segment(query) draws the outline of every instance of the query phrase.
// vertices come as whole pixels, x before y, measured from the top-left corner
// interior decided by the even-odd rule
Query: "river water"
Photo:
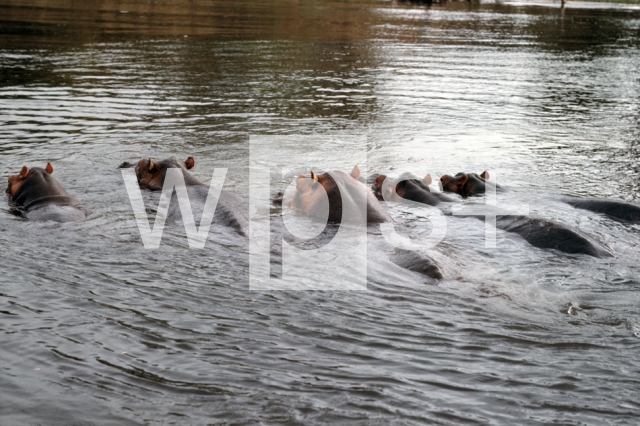
[[[0,1],[0,175],[16,174],[22,166],[54,165],[55,175],[89,212],[86,222],[61,224],[29,222],[9,214],[8,204],[0,205],[0,424],[544,424],[636,424],[640,415],[640,253],[638,225],[622,224],[559,202],[561,195],[640,201],[640,10],[587,3],[569,3],[563,12],[557,4],[450,3],[443,6],[359,1],[126,1],[77,2],[24,0]],[[225,189],[247,199],[250,136],[306,135],[311,137],[344,134],[364,137],[368,170],[441,174],[489,170],[511,191],[504,196],[511,202],[528,204],[533,214],[577,227],[615,254],[605,260],[535,249],[517,236],[498,232],[496,249],[485,248],[482,221],[449,217],[446,239],[426,254],[439,261],[445,277],[439,281],[390,265],[376,243],[369,245],[367,291],[250,291],[247,246],[216,226],[204,250],[190,250],[181,227],[168,225],[160,250],[144,250],[117,164],[145,157],[196,156],[195,174],[207,183],[215,167],[229,168]],[[419,209],[389,205],[392,217],[411,234],[419,235],[429,228]],[[324,282],[348,270],[349,263],[337,262],[318,275],[300,279]],[[274,142],[273,157],[286,163],[288,151]],[[330,156],[325,148],[309,144],[309,155]],[[336,159],[343,170],[352,170],[352,158]]]

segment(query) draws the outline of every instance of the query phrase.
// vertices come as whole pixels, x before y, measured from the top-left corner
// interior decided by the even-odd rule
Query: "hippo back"
[[[214,215],[213,222],[219,224],[227,226],[235,230],[240,234],[244,236],[248,235],[248,229],[247,208],[237,196],[222,189],[219,196]],[[182,169],[184,180],[196,224],[200,226],[202,212],[209,195],[209,186],[201,181],[187,170],[178,164],[172,164],[171,167]],[[179,204],[175,198],[170,204],[168,213],[168,217],[171,221],[178,222],[182,219],[182,215]]]
[[[533,246],[545,249],[552,249],[571,254],[584,254],[595,257],[610,257],[611,255],[608,251],[595,242],[582,235],[576,230],[563,224],[544,219],[525,216],[498,216],[496,226],[504,231],[516,233],[522,237]]]
[[[569,198],[563,200],[568,204],[577,208],[589,210],[598,213],[606,215],[613,219],[630,222],[640,222],[640,205],[630,203],[616,200],[596,199],[577,199]]]
[[[213,222],[227,226],[237,231],[240,235],[247,236],[248,232],[247,206],[242,203],[240,199],[231,193],[221,190],[214,216]],[[192,206],[197,206],[195,210],[202,211],[208,197],[209,189],[210,188],[200,181],[200,184],[194,185],[187,185],[187,189]],[[178,203],[171,203],[173,209],[170,213],[170,216],[175,217],[181,216]],[[199,225],[201,214],[195,216],[195,222]]]

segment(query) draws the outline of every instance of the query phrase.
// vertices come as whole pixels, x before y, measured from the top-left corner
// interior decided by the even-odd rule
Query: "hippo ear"
[[[318,176],[312,171],[309,173],[311,174],[311,178],[314,180],[313,185],[314,187],[318,185],[319,181]]]
[[[185,162],[185,165],[188,170],[193,168],[194,166],[195,168],[195,160],[193,156],[189,156]]]
[[[486,180],[490,179],[490,175],[489,175],[488,171],[484,171],[480,176],[482,178]]]
[[[156,170],[156,166],[149,157],[149,162],[148,171],[151,172],[155,171]]]
[[[27,166],[23,166],[20,173],[18,177],[19,179],[23,179],[27,178],[29,174],[29,170]]]
[[[468,176],[467,174],[463,174],[459,177],[458,186],[461,187],[468,182]]]
[[[427,185],[431,185],[433,181],[433,180],[430,174],[428,174],[423,178],[423,182]]]
[[[52,174],[54,170],[53,165],[52,167],[51,163],[47,163],[47,165],[45,169],[45,170],[48,174]]]
[[[361,173],[359,168],[357,164],[352,170],[351,172],[351,176],[355,179],[357,180],[360,177]]]

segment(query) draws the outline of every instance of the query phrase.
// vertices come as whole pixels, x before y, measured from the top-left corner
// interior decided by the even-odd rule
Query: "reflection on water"
[[[629,423],[640,414],[637,397],[640,337],[638,229],[560,203],[558,195],[603,196],[639,202],[640,12],[569,3],[563,13],[558,7],[454,2],[430,7],[406,2],[350,1],[123,1],[75,2],[22,0],[0,4],[0,176],[18,172],[23,165],[54,164],[56,177],[92,212],[86,222],[68,224],[28,223],[8,214],[8,205],[0,206],[0,312],[3,349],[0,359],[0,419],[10,423],[295,423],[305,424],[395,422],[446,424]],[[205,182],[215,167],[229,167],[227,190],[247,195],[248,137],[252,134],[333,134],[342,132],[367,136],[369,170],[441,174],[490,169],[512,191],[504,196],[512,203],[530,203],[533,213],[580,228],[616,253],[613,261],[573,258],[532,248],[513,235],[499,234],[497,251],[484,249],[484,229],[477,219],[450,219],[445,242],[429,254],[441,264],[446,279],[437,282],[390,264],[375,231],[369,249],[369,291],[355,294],[312,292],[249,292],[246,248],[223,229],[215,229],[204,251],[188,250],[183,230],[169,226],[160,251],[144,251],[116,165],[143,157],[196,156],[196,174]],[[418,211],[391,205],[391,214],[417,236],[427,225]],[[331,280],[333,270],[326,275],[301,279]],[[277,145],[272,155],[286,162]],[[354,167],[344,158],[343,170]]]

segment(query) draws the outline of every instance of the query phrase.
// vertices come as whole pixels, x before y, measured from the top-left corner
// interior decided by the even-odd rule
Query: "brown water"
[[[634,424],[640,415],[640,307],[639,226],[621,224],[558,202],[559,195],[594,196],[640,201],[640,11],[569,2],[563,13],[555,4],[525,5],[451,3],[429,8],[408,3],[313,1],[78,2],[36,0],[0,2],[0,176],[16,173],[24,165],[54,164],[56,177],[91,211],[87,222],[62,224],[28,222],[8,214],[8,205],[0,206],[0,424],[334,424]],[[144,250],[117,165],[141,157],[196,156],[196,174],[206,181],[215,167],[228,167],[227,190],[246,197],[249,135],[344,134],[366,135],[369,170],[423,173],[494,170],[512,191],[505,196],[511,201],[529,203],[534,214],[577,226],[616,254],[605,260],[562,255],[533,248],[514,235],[499,234],[497,250],[485,249],[482,222],[471,219],[450,218],[446,240],[429,254],[441,261],[446,277],[438,282],[392,266],[370,247],[368,292],[250,292],[245,247],[224,236],[212,238],[203,251],[189,250],[181,228],[168,226],[160,251]],[[391,214],[418,234],[425,225],[417,210],[391,206]],[[312,280],[331,280],[333,270]],[[287,160],[275,145],[274,157]]]

